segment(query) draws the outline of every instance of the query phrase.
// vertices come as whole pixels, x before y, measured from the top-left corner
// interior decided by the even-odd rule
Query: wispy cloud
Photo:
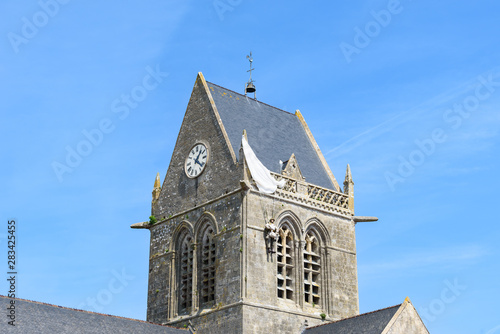
[[[496,67],[469,80],[414,107],[408,110],[399,113],[376,125],[354,136],[335,147],[325,152],[326,159],[333,159],[348,153],[357,147],[371,141],[376,138],[388,132],[398,126],[408,123],[413,120],[423,120],[422,114],[426,114],[435,115],[434,111],[451,107],[456,100],[468,93],[473,92],[477,85],[479,77],[487,77],[491,75],[497,77],[500,72],[500,68]],[[415,126],[414,122],[411,126]],[[440,117],[439,121],[442,121]]]
[[[488,254],[487,250],[483,247],[476,245],[466,245],[440,249],[435,249],[422,252],[408,253],[388,261],[378,262],[374,262],[359,265],[359,272],[363,275],[375,274],[384,272],[384,273],[409,269],[413,270],[426,269],[437,266],[448,266],[461,265],[467,262],[477,260]]]

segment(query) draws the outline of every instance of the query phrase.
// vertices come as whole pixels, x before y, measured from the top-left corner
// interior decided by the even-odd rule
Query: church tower
[[[157,175],[153,191],[151,222],[133,224],[132,228],[150,229],[150,248],[147,321],[181,327],[190,323],[201,333],[300,333],[302,328],[359,314],[357,281],[353,182],[349,166],[342,191],[299,110],[292,114],[206,81],[199,72],[193,89],[163,184]]]

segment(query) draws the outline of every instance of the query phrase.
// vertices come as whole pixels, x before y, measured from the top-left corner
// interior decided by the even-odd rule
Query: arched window
[[[179,313],[189,313],[192,306],[192,293],[193,271],[193,241],[190,234],[187,230],[180,234],[178,251],[179,253],[179,287],[178,291],[179,295],[178,302],[178,309]]]
[[[320,279],[321,269],[320,246],[318,237],[311,229],[306,233],[305,240],[305,244],[303,252],[304,260],[304,301],[314,305],[318,305],[320,301]]]
[[[215,235],[214,228],[208,223],[203,227],[200,234],[199,247],[199,264],[198,268],[199,278],[200,304],[201,307],[206,306],[210,306],[214,303],[215,297],[215,278],[216,270],[215,266],[216,258],[216,248],[214,236]]]
[[[290,229],[287,225],[283,225],[279,230],[277,245],[277,297],[288,300],[293,300],[293,285],[294,256],[293,235]]]

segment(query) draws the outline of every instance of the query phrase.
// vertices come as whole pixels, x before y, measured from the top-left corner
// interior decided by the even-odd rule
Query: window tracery
[[[199,276],[200,306],[202,306],[213,303],[215,299],[215,278],[216,270],[215,266],[216,258],[216,246],[214,237],[215,233],[213,228],[208,222],[202,231],[200,243],[200,255]]]
[[[294,254],[293,235],[290,229],[287,225],[283,225],[279,230],[278,234],[277,247],[277,294],[280,299],[293,300],[293,285],[294,263]]]
[[[321,266],[320,247],[319,240],[315,233],[311,229],[306,233],[303,253],[304,259],[304,301],[314,305],[318,305],[320,301],[320,282]]]
[[[178,305],[179,313],[184,313],[189,312],[192,306],[192,293],[193,271],[193,241],[191,236],[187,230],[181,236],[180,240],[179,255],[179,303]]]

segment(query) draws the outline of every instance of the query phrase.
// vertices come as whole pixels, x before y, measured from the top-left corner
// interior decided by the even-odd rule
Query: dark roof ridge
[[[318,325],[310,327],[307,327],[307,329],[310,329],[323,326],[328,325],[350,319],[357,318],[355,317],[360,317],[366,315],[371,314],[382,311],[397,307],[399,308],[402,304],[397,304],[399,305],[396,305],[384,308],[361,314],[346,318],[341,319],[323,324]]]
[[[167,327],[178,329],[186,330],[188,329],[175,327],[172,326],[155,323],[147,321],[136,319],[124,317],[107,314],[89,311],[78,309],[67,307],[57,305],[41,302],[26,299],[18,298],[11,298],[7,296],[3,295],[0,295],[0,298],[4,297],[3,298],[23,301],[37,304],[49,306],[64,309],[81,312],[91,314],[93,314],[105,316],[122,319],[135,321],[138,322]]]
[[[239,95],[243,97],[250,98],[250,99],[275,109],[282,112],[295,116],[295,114],[281,109],[256,99],[254,99],[245,95],[232,90],[226,88],[222,86],[216,84],[206,80],[207,84],[211,84],[218,87],[226,90]]]

